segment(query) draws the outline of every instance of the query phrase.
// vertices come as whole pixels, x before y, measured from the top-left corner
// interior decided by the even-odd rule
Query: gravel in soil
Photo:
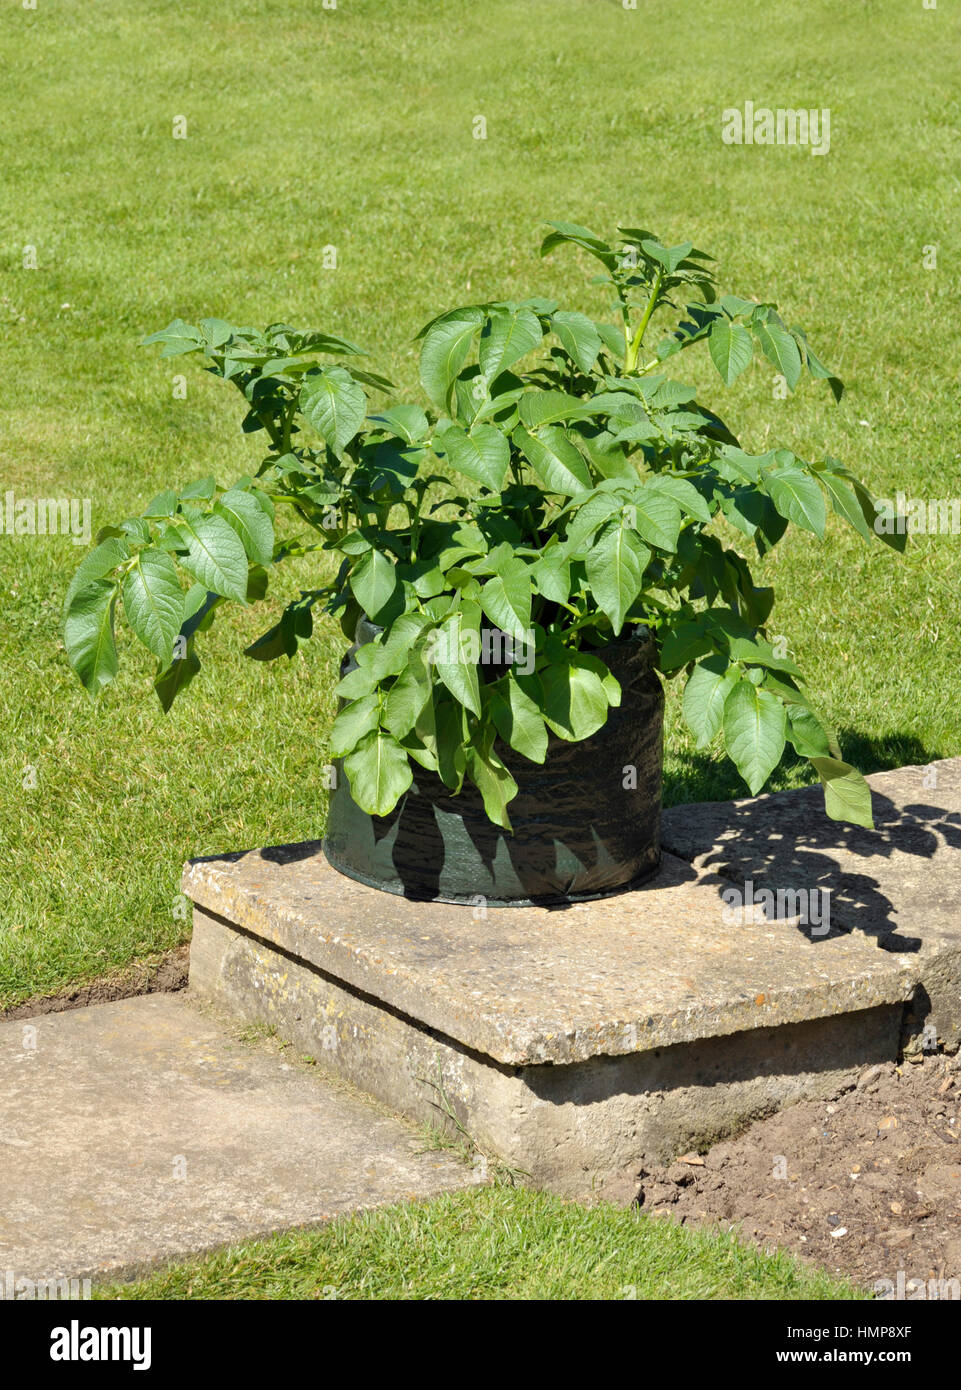
[[[644,1211],[673,1218],[685,1224],[710,1224],[739,1229],[741,1237],[767,1248],[780,1247],[886,1297],[961,1298],[961,1057],[914,1055],[898,1065],[888,1063],[866,1067],[853,1086],[832,1101],[804,1101],[756,1123],[734,1139],[718,1143],[705,1154],[686,1154],[667,1167],[641,1171],[638,1201]]]

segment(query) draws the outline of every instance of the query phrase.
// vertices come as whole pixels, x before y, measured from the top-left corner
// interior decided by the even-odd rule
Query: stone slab
[[[184,892],[199,908],[335,982],[503,1066],[568,1064],[904,1002],[916,984],[908,959],[877,951],[873,941],[858,933],[812,938],[797,919],[744,923],[731,914],[721,896],[728,884],[667,854],[659,875],[637,890],[564,909],[537,907],[490,909],[406,900],[349,880],[329,867],[317,842],[192,862],[184,872]]]
[[[181,995],[156,995],[0,1025],[0,1270],[31,1280],[132,1276],[154,1265],[281,1229],[320,1224],[338,1215],[408,1198],[421,1198],[476,1182],[476,1174],[444,1151],[423,1152],[423,1140],[402,1122],[313,1071],[289,1064],[262,1046],[247,1044]]]
[[[832,917],[840,926],[872,936],[889,951],[915,952],[925,943],[949,937],[961,940],[961,758],[937,762],[928,767],[912,766],[870,776],[875,824],[873,831],[831,820],[824,813],[821,787],[774,793],[737,801],[676,806],[663,812],[662,839],[669,850],[704,872],[714,872],[738,884],[750,879],[756,886],[830,889]]]
[[[819,889],[830,893],[831,922],[907,962],[933,1003],[939,1033],[955,1046],[961,1037],[961,757],[921,766],[911,766],[869,776],[876,828],[871,831],[828,819],[819,786],[731,802],[675,806],[662,814],[663,844],[701,873],[715,873],[742,888],[749,880],[757,890]]]
[[[632,1199],[640,1168],[730,1133],[753,1118],[803,1098],[826,1098],[851,1085],[863,1065],[896,1057],[906,1019],[911,1031],[932,1014],[946,1044],[961,1034],[961,951],[958,891],[961,863],[961,761],[872,778],[879,830],[870,833],[826,821],[817,789],[730,804],[676,808],[665,815],[667,852],[659,875],[636,890],[567,909],[469,907],[404,900],[337,875],[314,842],[194,862],[185,872],[184,889],[195,905],[190,987],[249,1020],[266,1022],[318,1057],[321,1065],[407,1114],[468,1133],[481,1151],[565,1195]],[[818,911],[807,925],[796,898],[760,914],[733,910],[732,891],[748,883],[794,893],[818,889],[830,896],[830,931]]]
[[[197,907],[191,951],[191,988],[248,1021],[269,1024],[298,1048],[314,1053],[323,1068],[350,1081],[407,1115],[470,1138],[479,1150],[475,1160],[482,1175],[485,1157],[502,1160],[528,1181],[572,1197],[633,1201],[642,1164],[668,1162],[678,1154],[734,1132],[751,1119],[798,1100],[828,1098],[853,1081],[861,1067],[896,1057],[904,1007],[899,1002],[797,1023],[784,1023],[615,1056],[597,1056],[572,1064],[504,1065],[419,1023]]]

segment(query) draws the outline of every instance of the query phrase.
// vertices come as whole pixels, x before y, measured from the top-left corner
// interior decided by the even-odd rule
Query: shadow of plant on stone
[[[874,937],[884,951],[917,953],[930,939],[957,935],[961,943],[961,887],[951,875],[932,872],[932,862],[940,850],[961,848],[961,775],[952,763],[937,763],[930,752],[894,738],[876,741],[875,754],[902,757],[905,751],[922,754],[917,764],[873,777],[874,831],[828,819],[824,812],[820,787],[808,787],[749,800],[678,806],[664,813],[664,847],[702,869],[714,872],[741,890],[745,904],[761,901],[764,917],[796,920],[796,915],[769,910],[770,900],[810,902],[812,893],[829,902],[829,931],[812,932],[800,921],[797,928],[816,943],[856,929]]]

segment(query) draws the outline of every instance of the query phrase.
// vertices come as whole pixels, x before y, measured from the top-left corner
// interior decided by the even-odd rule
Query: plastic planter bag
[[[534,764],[498,742],[497,750],[520,788],[509,806],[513,835],[489,821],[479,793],[467,780],[456,796],[433,774],[415,764],[413,784],[389,816],[377,817],[362,811],[351,798],[348,780],[339,761],[323,849],[331,865],[349,877],[382,890],[412,898],[494,906],[564,903],[600,897],[639,882],[654,872],[659,864],[662,761],[663,693],[653,665],[653,641],[646,629],[595,651],[622,685],[622,705],[610,710],[606,724],[586,741],[571,743],[552,736],[544,765]],[[351,668],[356,642],[343,661],[342,674]],[[357,635],[368,638],[375,629],[363,621]]]

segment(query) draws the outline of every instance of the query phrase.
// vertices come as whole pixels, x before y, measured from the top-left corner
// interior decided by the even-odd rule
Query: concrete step
[[[820,789],[777,793],[745,803],[679,807],[665,814],[662,871],[640,888],[568,908],[490,908],[405,900],[349,880],[333,870],[316,841],[195,861],[185,872],[184,891],[194,904],[190,989],[243,1019],[271,1024],[339,1076],[414,1119],[436,1114],[438,1101],[478,1143],[538,1184],[568,1195],[633,1199],[641,1167],[664,1162],[798,1099],[831,1097],[852,1083],[864,1065],[896,1058],[903,1034],[956,1050],[961,1030],[961,758],[871,777],[878,829],[868,831],[826,820]]]
[[[243,1038],[238,1029],[182,995],[154,995],[0,1024],[0,1297],[15,1297],[16,1280],[132,1276],[164,1262],[274,1231],[320,1224],[342,1214],[464,1187],[478,1180],[470,1168],[445,1151],[425,1150],[423,1136],[386,1110],[280,1050],[275,1042]]]

